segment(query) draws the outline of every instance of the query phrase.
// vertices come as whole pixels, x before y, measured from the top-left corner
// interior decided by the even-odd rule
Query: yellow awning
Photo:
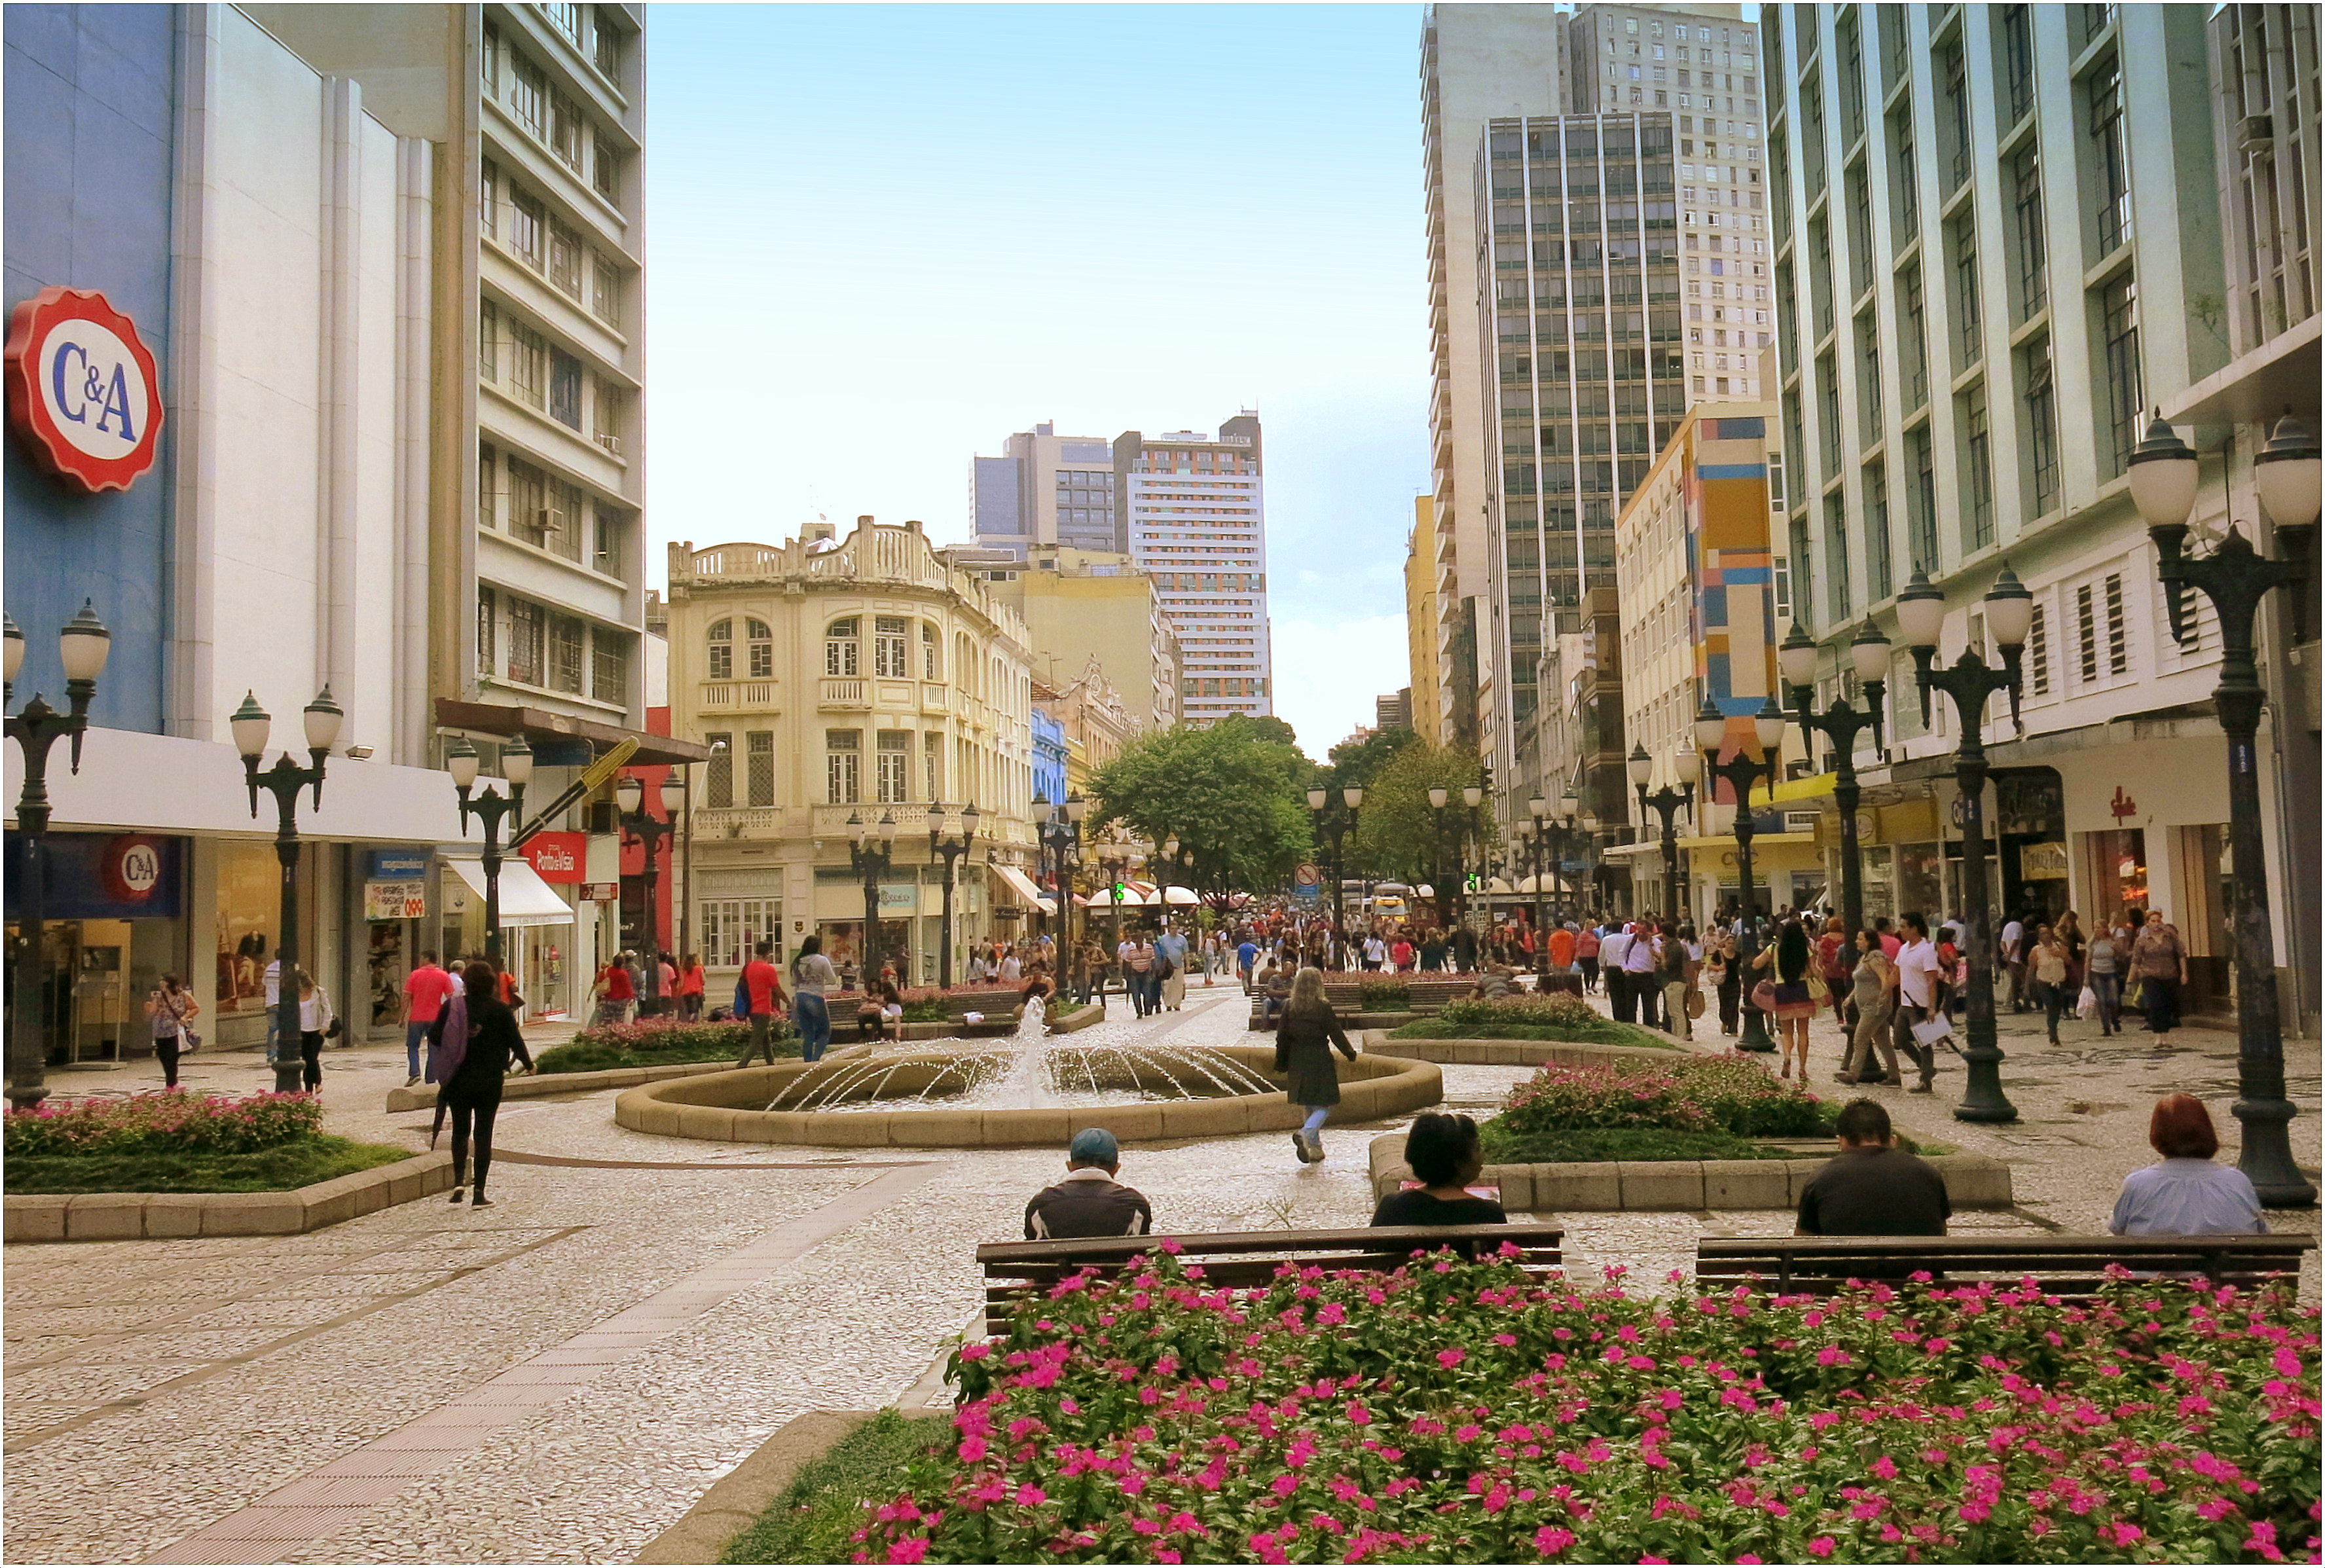
[[[1753,840],[1755,851],[1761,848],[1791,845],[1813,845],[1817,840],[1817,835],[1811,832],[1756,833]],[[1684,849],[1734,849],[1736,841],[1732,833],[1714,836],[1684,837],[1678,840],[1678,847]]]
[[[1838,775],[1829,772],[1804,778],[1788,781],[1779,784],[1766,798],[1773,802],[1779,803],[1814,799],[1832,795]]]

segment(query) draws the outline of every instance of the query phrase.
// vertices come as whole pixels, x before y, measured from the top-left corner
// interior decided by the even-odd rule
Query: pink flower
[[[893,1542],[887,1546],[887,1563],[903,1564],[919,1563],[925,1559],[931,1543],[927,1537],[916,1536]]]
[[[1536,1551],[1543,1556],[1553,1556],[1573,1544],[1576,1538],[1571,1532],[1555,1526],[1543,1526],[1536,1532],[1533,1541]]]
[[[965,1463],[977,1463],[985,1459],[987,1452],[987,1444],[984,1437],[972,1435],[963,1439],[958,1449],[958,1456]]]
[[[1820,1558],[1829,1558],[1834,1553],[1837,1545],[1831,1536],[1819,1536],[1808,1541],[1805,1548],[1811,1555]]]
[[[1436,1359],[1442,1369],[1450,1369],[1461,1364],[1466,1359],[1466,1353],[1462,1349],[1456,1348],[1438,1351]]]
[[[1874,1474],[1884,1480],[1894,1479],[1898,1472],[1895,1463],[1888,1455],[1884,1454],[1876,1457],[1869,1467]]]
[[[1020,1485],[1014,1499],[1019,1506],[1032,1507],[1040,1506],[1048,1500],[1047,1495],[1042,1489],[1029,1483]]]

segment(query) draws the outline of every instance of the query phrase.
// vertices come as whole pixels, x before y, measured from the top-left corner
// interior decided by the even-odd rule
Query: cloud
[[[1356,728],[1374,725],[1376,697],[1403,689],[1410,679],[1405,620],[1400,613],[1327,622],[1276,618],[1272,626],[1272,654],[1276,675],[1274,709],[1298,734],[1303,750],[1319,761]]]

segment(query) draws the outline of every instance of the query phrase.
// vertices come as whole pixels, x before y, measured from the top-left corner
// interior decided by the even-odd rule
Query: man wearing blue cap
[[[1075,1134],[1069,1146],[1067,1178],[1038,1192],[1026,1206],[1024,1229],[1028,1239],[1071,1239],[1148,1234],[1152,1229],[1152,1214],[1147,1200],[1140,1192],[1113,1181],[1121,1163],[1116,1137],[1103,1128],[1086,1128]]]

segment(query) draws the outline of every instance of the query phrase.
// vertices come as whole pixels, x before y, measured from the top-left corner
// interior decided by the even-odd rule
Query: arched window
[[[732,622],[727,618],[711,625],[708,634],[709,653],[708,677],[713,680],[727,680],[733,676]]]
[[[768,624],[756,618],[747,618],[746,627],[748,643],[748,669],[751,679],[771,679],[773,674],[773,648],[772,633]]]
[[[907,622],[904,617],[875,617],[875,673],[884,678],[901,679],[909,676],[907,658]]]
[[[923,621],[920,626],[920,639],[922,650],[923,679],[932,682],[940,680],[940,639],[934,625]]]
[[[977,667],[970,654],[968,637],[964,634],[957,634],[955,639],[955,678],[964,694],[973,695]]]
[[[828,626],[826,633],[826,673],[832,676],[855,676],[860,674],[859,621],[852,617],[834,621]]]

